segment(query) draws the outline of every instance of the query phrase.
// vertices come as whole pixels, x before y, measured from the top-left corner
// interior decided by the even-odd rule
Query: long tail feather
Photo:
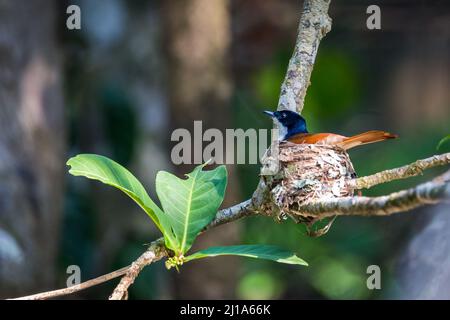
[[[341,142],[336,145],[346,150],[350,149],[357,146],[372,143],[389,139],[393,139],[398,137],[398,135],[391,134],[383,131],[373,130],[356,135],[345,139]]]

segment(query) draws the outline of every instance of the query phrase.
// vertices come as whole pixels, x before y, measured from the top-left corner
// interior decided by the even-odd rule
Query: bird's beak
[[[274,112],[267,111],[263,111],[263,113],[271,117],[274,117]]]

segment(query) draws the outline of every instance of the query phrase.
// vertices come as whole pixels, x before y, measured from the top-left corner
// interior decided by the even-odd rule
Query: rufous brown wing
[[[298,134],[288,138],[287,140],[294,143],[299,144],[318,144],[335,145],[347,150],[358,146],[376,142],[383,141],[389,139],[397,138],[399,136],[383,131],[374,130],[366,132],[354,136],[348,137],[331,133],[319,133],[315,134],[311,133],[304,133]]]

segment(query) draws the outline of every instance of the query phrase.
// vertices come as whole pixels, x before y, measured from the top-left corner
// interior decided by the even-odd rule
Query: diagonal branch
[[[218,212],[215,218],[205,229],[205,231],[210,229],[219,225],[225,224],[229,222],[235,221],[244,217],[251,215],[256,214],[256,212],[251,198],[229,208],[223,209]]]
[[[328,11],[331,0],[305,0],[298,28],[298,33],[295,48],[292,56],[290,60],[284,81],[281,87],[281,91],[277,109],[281,110],[285,109],[301,113],[304,105],[304,101],[308,87],[310,83],[310,79],[318,49],[320,41],[331,29],[331,19],[328,14]]]
[[[111,295],[109,299],[112,300],[120,300],[127,299],[128,294],[127,294],[129,286],[133,284],[136,278],[144,267],[154,262],[158,261],[164,257],[167,256],[167,252],[165,248],[163,237],[150,244],[149,248],[135,261],[132,264],[127,270],[125,276],[123,276],[121,280]]]
[[[128,270],[131,266],[127,266],[107,274],[98,277],[76,285],[61,289],[50,291],[40,293],[21,297],[9,300],[43,300],[68,295],[103,283],[113,279],[124,275]]]
[[[130,265],[109,273],[70,287],[51,291],[44,292],[12,299],[10,300],[44,300],[72,294],[106,282],[121,276],[123,277],[111,296],[110,299],[115,299],[119,300],[126,296],[126,292],[129,286],[132,284],[139,273],[145,266],[157,261],[167,255],[164,245],[164,240],[161,238],[152,242],[147,250],[135,261]]]
[[[433,167],[446,165],[450,163],[450,153],[446,153],[439,155],[435,155],[431,157],[424,159],[418,160],[412,163],[398,168],[382,171],[369,176],[358,178],[349,182],[350,185],[356,189],[367,189],[379,184],[380,184],[396,180],[403,179],[415,176],[422,174],[424,170],[429,169]]]

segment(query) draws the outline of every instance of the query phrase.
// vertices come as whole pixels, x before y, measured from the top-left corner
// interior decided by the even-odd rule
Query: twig
[[[218,212],[215,218],[205,229],[205,231],[216,226],[228,223],[228,222],[235,221],[242,218],[256,213],[251,198],[240,203],[229,208],[223,209]]]
[[[367,189],[372,187],[376,185],[388,182],[395,180],[403,179],[419,175],[425,170],[433,167],[445,165],[450,163],[450,153],[447,153],[439,155],[435,155],[426,159],[418,160],[412,163],[398,168],[387,170],[368,176],[355,179],[349,182],[351,186],[357,189]]]
[[[111,295],[109,299],[112,300],[120,300],[125,299],[128,295],[127,291],[130,285],[133,284],[136,278],[144,267],[154,262],[158,261],[162,258],[168,254],[165,248],[163,239],[159,239],[153,242],[152,242],[148,249],[135,261],[132,264],[128,269],[125,275],[115,289]]]
[[[108,281],[126,274],[126,273],[131,266],[127,266],[120,269],[87,281],[67,288],[50,291],[17,298],[13,299],[8,300],[43,300],[71,294]]]

